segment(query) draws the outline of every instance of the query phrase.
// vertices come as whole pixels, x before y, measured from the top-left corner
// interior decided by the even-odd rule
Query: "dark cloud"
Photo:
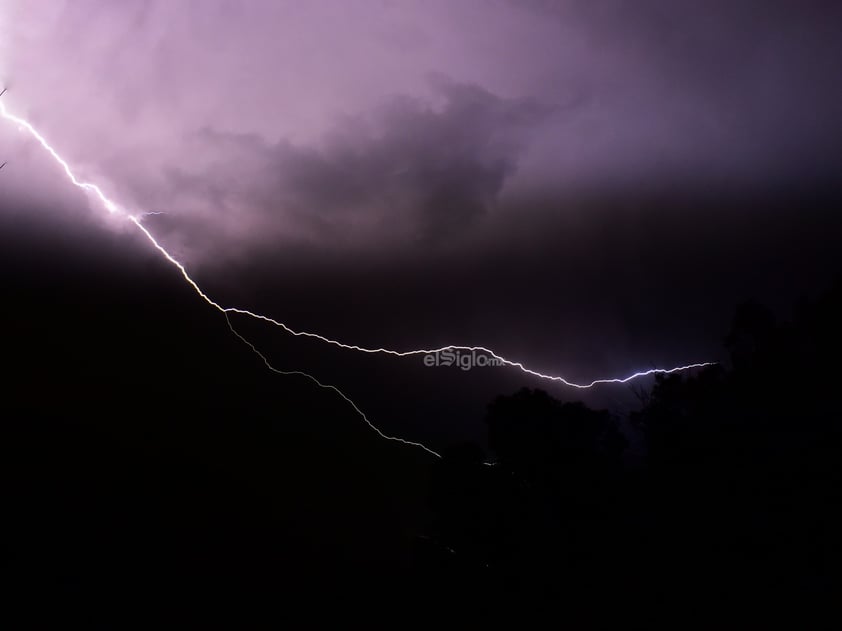
[[[368,114],[342,118],[317,146],[300,146],[284,140],[273,144],[258,135],[229,133],[206,127],[191,138],[196,155],[214,156],[200,169],[179,168],[169,171],[169,186],[161,200],[190,196],[206,232],[221,228],[225,235],[203,235],[207,238],[224,238],[229,247],[238,247],[237,239],[261,242],[302,237],[340,244],[353,240],[370,244],[372,239],[400,244],[414,243],[429,246],[457,239],[493,207],[507,179],[516,172],[518,161],[537,125],[548,118],[552,109],[532,101],[501,98],[476,85],[459,83],[439,75],[431,77],[434,99],[395,96]],[[160,219],[162,225],[179,220]],[[198,217],[188,215],[186,221],[196,221]],[[196,237],[195,227],[187,231]]]

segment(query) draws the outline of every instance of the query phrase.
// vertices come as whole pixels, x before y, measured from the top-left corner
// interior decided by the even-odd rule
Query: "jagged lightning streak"
[[[163,214],[156,212],[147,212],[134,215],[126,212],[108,198],[97,185],[78,180],[67,162],[55,151],[42,135],[26,120],[9,113],[4,103],[0,100],[0,116],[25,130],[49,153],[62,168],[67,176],[74,185],[96,196],[110,213],[119,213],[134,224],[167,261],[177,268],[184,279],[203,300],[223,314],[231,332],[260,358],[269,370],[281,375],[300,376],[307,378],[321,388],[333,391],[346,401],[371,429],[384,439],[419,448],[440,459],[440,454],[422,443],[388,435],[373,424],[355,402],[337,387],[330,384],[325,384],[312,375],[302,371],[284,371],[273,366],[264,354],[234,328],[228,315],[229,309],[224,308],[208,296],[190,276],[183,264],[176,259],[161,245],[141,222],[140,217],[151,214]],[[260,319],[264,318],[255,314],[249,314]]]
[[[542,373],[528,368],[522,363],[511,360],[497,354],[490,349],[480,346],[449,345],[437,348],[400,351],[383,348],[370,348],[344,343],[315,333],[295,330],[275,319],[240,308],[222,306],[207,295],[188,273],[184,265],[170,254],[141,222],[141,217],[160,213],[154,212],[129,213],[107,197],[97,185],[79,180],[68,164],[35,127],[25,119],[10,113],[0,99],[0,116],[30,134],[60,166],[70,181],[77,187],[95,196],[110,214],[118,214],[136,226],[162,256],[179,271],[184,279],[205,302],[223,314],[232,333],[252,350],[270,370],[278,374],[304,376],[322,388],[333,390],[351,405],[369,427],[384,439],[420,448],[435,456],[440,457],[438,453],[421,443],[387,435],[374,425],[351,399],[335,386],[321,382],[310,374],[300,371],[283,371],[274,367],[262,353],[233,327],[229,314],[239,314],[271,324],[294,336],[312,338],[343,349],[372,354],[385,354],[398,357],[432,354],[450,350],[477,352],[485,353],[503,365],[516,368],[525,373],[538,378],[561,383],[567,386],[580,389],[587,389],[600,384],[622,384],[644,376],[655,374],[668,374],[713,365],[715,362],[702,362],[666,369],[655,368],[634,373],[622,378],[599,379],[583,384],[572,382],[560,376]]]
[[[714,361],[690,364],[669,369],[655,368],[634,373],[626,377],[620,378],[607,378],[599,379],[583,384],[572,382],[563,377],[543,373],[527,368],[523,363],[510,360],[497,354],[489,348],[481,346],[472,346],[450,345],[429,349],[418,349],[406,351],[399,351],[383,348],[369,348],[356,345],[346,344],[315,333],[295,330],[283,323],[266,316],[238,308],[231,307],[223,309],[225,312],[244,315],[267,322],[294,336],[313,338],[340,348],[372,354],[386,354],[399,357],[434,354],[449,350],[454,350],[483,353],[496,360],[502,365],[514,367],[525,373],[541,379],[558,382],[570,387],[580,389],[588,389],[600,384],[622,384],[644,376],[655,374],[668,374],[713,365]]]
[[[265,355],[261,352],[248,340],[235,329],[231,323],[227,313],[225,313],[225,317],[231,332],[245,344],[262,360],[269,370],[281,375],[293,375],[302,376],[312,381],[321,388],[331,390],[335,392],[348,403],[363,420],[374,432],[384,439],[401,443],[407,445],[417,447],[427,452],[436,457],[441,458],[440,454],[422,443],[408,440],[398,437],[388,435],[383,432],[369,420],[363,411],[352,400],[336,387],[332,385],[323,383],[313,376],[307,373],[300,371],[285,371],[275,368],[268,360]]]

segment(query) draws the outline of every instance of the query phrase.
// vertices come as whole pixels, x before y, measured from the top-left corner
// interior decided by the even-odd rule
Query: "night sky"
[[[840,272],[842,131],[842,4],[830,1],[539,0],[240,2],[217,0],[6,0],[0,7],[0,72],[6,109],[36,126],[82,179],[95,183],[129,213],[147,213],[142,222],[216,302],[265,314],[292,327],[360,346],[407,350],[452,344],[485,346],[536,370],[583,382],[650,369],[726,359],[722,344],[737,303],[758,299],[785,316],[796,302],[829,286]],[[303,516],[284,532],[316,548],[328,539],[346,553],[357,536],[380,542],[412,527],[428,454],[379,439],[338,395],[299,376],[274,376],[132,225],[105,212],[96,199],[74,187],[44,149],[6,120],[0,124],[0,245],[7,417],[33,471],[79,463],[63,446],[72,444],[83,460],[108,445],[101,467],[117,466],[126,478],[146,479],[149,452],[172,468],[184,452],[204,463],[187,476],[197,486],[230,485],[227,496],[269,512],[291,510]],[[373,357],[293,338],[275,328],[235,314],[230,321],[282,371],[304,371],[343,390],[382,431],[442,450],[459,441],[486,442],[483,414],[492,398],[528,386],[624,415],[638,403],[628,384],[576,391],[505,368],[425,368],[421,357]],[[311,491],[298,493],[276,480],[309,475]],[[80,486],[105,477],[98,468],[74,477]]]

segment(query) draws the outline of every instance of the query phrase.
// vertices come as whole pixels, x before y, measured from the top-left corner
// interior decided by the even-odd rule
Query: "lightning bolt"
[[[383,354],[399,357],[433,354],[448,350],[478,352],[483,353],[495,359],[499,364],[515,368],[526,374],[545,380],[557,382],[576,389],[588,389],[601,384],[623,384],[644,376],[656,374],[669,374],[714,365],[715,362],[700,362],[667,369],[658,368],[637,372],[622,378],[597,379],[588,383],[576,383],[557,375],[546,374],[526,367],[523,363],[508,359],[483,346],[448,345],[437,348],[400,351],[384,348],[369,348],[341,342],[316,333],[295,330],[283,323],[270,317],[235,307],[224,307],[207,295],[188,273],[184,265],[170,254],[141,222],[141,217],[157,212],[144,212],[132,214],[107,197],[98,185],[80,180],[74,173],[70,166],[35,127],[27,120],[9,112],[0,99],[0,116],[29,134],[58,164],[72,184],[97,199],[109,214],[115,214],[127,220],[141,232],[166,261],[173,265],[198,296],[209,305],[223,314],[232,333],[263,361],[267,368],[276,374],[300,376],[311,381],[321,388],[333,391],[346,401],[370,428],[383,439],[419,448],[436,457],[442,457],[439,453],[421,443],[386,434],[373,424],[356,404],[336,386],[324,383],[308,373],[300,371],[283,371],[273,366],[264,354],[234,328],[229,314],[241,315],[265,322],[281,329],[292,336],[312,338],[339,348],[370,354]]]

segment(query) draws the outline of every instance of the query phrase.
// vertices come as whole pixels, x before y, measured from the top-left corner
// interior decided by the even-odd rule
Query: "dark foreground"
[[[842,433],[835,361],[842,351],[842,285],[798,307],[790,322],[780,323],[760,305],[742,305],[725,342],[728,363],[698,373],[659,380],[651,391],[641,391],[642,409],[631,418],[647,449],[643,457],[629,458],[626,439],[611,415],[527,389],[492,403],[487,414],[490,455],[469,444],[450,448],[442,461],[377,440],[334,396],[267,374],[247,351],[220,330],[219,317],[184,297],[181,286],[122,289],[104,276],[89,294],[53,273],[41,285],[7,279],[6,299],[20,307],[4,312],[6,372],[0,444],[3,510],[0,566],[7,616],[22,612],[35,627],[43,617],[115,627],[145,620],[198,621],[239,628],[259,619],[277,624],[294,615],[351,619],[437,614],[454,605],[478,621],[510,611],[529,616],[547,608],[556,626],[584,627],[616,622],[628,627],[751,626],[791,619],[801,627],[819,620],[839,602],[842,519]],[[58,323],[43,295],[65,302]]]

